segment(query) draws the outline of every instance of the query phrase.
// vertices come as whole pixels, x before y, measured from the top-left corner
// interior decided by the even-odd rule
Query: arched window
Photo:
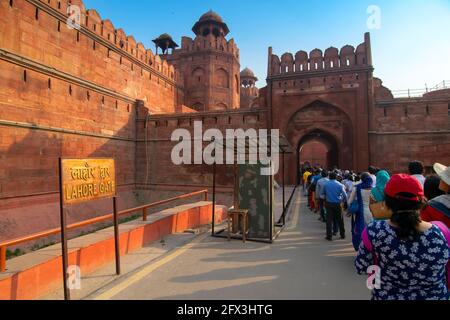
[[[195,69],[194,69],[192,73],[192,80],[193,84],[200,85],[204,84],[205,79],[204,75],[205,73],[203,69],[199,67]]]
[[[227,110],[228,108],[226,104],[224,103],[219,103],[215,105],[214,110]]]
[[[229,77],[227,71],[221,68],[216,71],[215,80],[216,86],[223,88],[229,88]]]

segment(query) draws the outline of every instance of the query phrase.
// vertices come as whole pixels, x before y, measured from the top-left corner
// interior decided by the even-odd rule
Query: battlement
[[[150,49],[146,49],[142,42],[137,42],[132,35],[127,35],[122,28],[116,29],[111,21],[107,19],[103,21],[100,15],[96,10],[92,9],[87,10],[82,0],[71,0],[67,2],[54,0],[35,0],[29,2],[35,2],[42,5],[56,10],[67,17],[75,17],[76,13],[75,10],[68,14],[68,5],[74,5],[80,7],[80,27],[86,29],[102,38],[118,49],[123,53],[132,57],[170,79],[176,81],[178,77],[173,66],[162,60]],[[39,12],[39,5],[36,8],[37,15]]]
[[[239,60],[239,50],[233,38],[227,41],[224,37],[216,37],[211,34],[207,36],[198,36],[194,39],[187,37],[182,37],[181,48],[174,50],[174,54],[186,53],[190,53],[198,51],[213,50],[233,55],[237,59]]]
[[[49,76],[48,83],[56,81],[52,77],[59,71],[69,76],[71,83],[65,84],[72,87],[66,92],[74,92],[76,84],[88,81],[89,85],[85,89],[102,91],[100,97],[102,105],[105,91],[120,104],[122,96],[126,96],[127,104],[136,99],[145,101],[153,113],[173,111],[182,103],[184,98],[183,83],[173,65],[154,54],[141,43],[137,42],[134,37],[125,33],[123,29],[116,29],[110,20],[102,20],[96,10],[86,10],[81,0],[73,0],[69,3],[77,7],[69,8],[67,1],[46,0],[22,0],[20,1],[0,1],[0,47],[15,63],[21,65],[24,69],[17,72],[27,73],[30,81],[36,77],[30,69],[35,69],[35,63],[40,64],[39,68]],[[74,83],[73,76],[78,80]]]
[[[341,70],[350,69],[356,67],[367,67],[372,65],[370,42],[370,34],[366,33],[364,42],[358,45],[356,49],[350,45],[346,45],[339,50],[334,47],[327,48],[324,53],[319,49],[312,50],[309,54],[305,51],[301,50],[296,53],[295,56],[291,53],[285,53],[280,57],[272,53],[272,48],[269,48],[269,60],[268,77],[283,74],[316,72],[324,70],[328,71],[337,69]]]

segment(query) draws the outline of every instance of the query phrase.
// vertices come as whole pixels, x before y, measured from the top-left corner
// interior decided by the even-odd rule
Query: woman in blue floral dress
[[[369,241],[370,247],[362,241],[355,263],[356,268],[359,274],[367,274],[369,266],[375,265],[379,267],[381,278],[380,286],[372,291],[373,299],[378,300],[449,300],[450,296],[446,281],[446,267],[450,257],[449,245],[440,228],[434,225],[420,220],[419,211],[422,205],[423,187],[414,179],[407,175],[394,175],[385,188],[386,204],[393,214],[389,221],[377,221],[370,224],[367,228],[366,241]]]

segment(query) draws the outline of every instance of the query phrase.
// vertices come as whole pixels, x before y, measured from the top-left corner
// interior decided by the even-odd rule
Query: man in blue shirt
[[[347,194],[344,185],[336,181],[337,175],[335,172],[331,172],[329,176],[330,181],[329,181],[324,185],[322,193],[325,194],[325,200],[326,198],[325,206],[327,214],[327,224],[326,228],[327,232],[326,240],[332,241],[332,235],[333,220],[337,219],[339,226],[341,239],[345,239],[345,230],[344,221],[341,204],[347,200]]]

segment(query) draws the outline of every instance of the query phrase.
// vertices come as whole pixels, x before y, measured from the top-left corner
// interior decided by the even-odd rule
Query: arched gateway
[[[339,166],[339,148],[338,143],[332,135],[325,131],[319,129],[317,130],[313,130],[302,137],[298,144],[297,151],[298,156],[297,167],[299,173],[302,164],[308,163],[313,166],[317,165],[326,168],[330,168],[335,166]],[[298,182],[300,182],[299,175]]]
[[[264,98],[260,105],[266,104],[270,110],[271,127],[280,129],[281,134],[287,138],[293,147],[297,147],[297,154],[286,156],[286,181],[292,184],[296,183],[300,158],[305,145],[312,141],[321,142],[322,152],[327,154],[319,160],[327,164],[360,171],[367,170],[370,161],[369,138],[374,105],[373,92],[373,72],[370,36],[367,32],[363,42],[356,47],[346,45],[339,50],[332,47],[325,50],[314,49],[310,53],[301,50],[294,54],[286,53],[278,57],[270,47],[268,53],[268,68],[267,87],[259,91]]]
[[[326,151],[325,158],[322,165],[329,167],[337,166],[343,168],[354,169],[353,159],[354,151],[353,145],[354,133],[352,122],[349,116],[340,108],[327,102],[320,100],[316,100],[298,109],[287,121],[284,134],[292,146],[296,148],[296,152],[292,155],[286,157],[286,171],[290,173],[286,178],[289,183],[299,183],[299,175],[300,163],[310,159],[302,159],[302,151],[305,146],[312,142],[319,142],[324,146]]]

